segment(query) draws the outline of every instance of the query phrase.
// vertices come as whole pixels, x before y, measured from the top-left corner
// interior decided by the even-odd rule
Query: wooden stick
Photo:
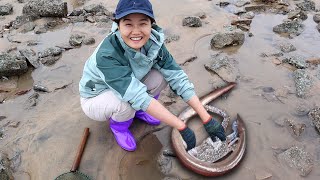
[[[81,142],[78,148],[78,151],[75,158],[74,162],[70,171],[73,172],[75,172],[78,168],[80,164],[82,156],[86,143],[87,139],[89,135],[89,128],[85,128],[82,138]]]

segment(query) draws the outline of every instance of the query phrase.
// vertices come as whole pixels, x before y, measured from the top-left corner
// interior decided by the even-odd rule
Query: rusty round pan
[[[199,174],[206,176],[219,176],[224,174],[228,172],[237,166],[240,162],[244,155],[246,146],[246,135],[245,126],[243,121],[239,115],[237,115],[238,126],[239,140],[236,144],[233,152],[232,152],[223,159],[214,163],[210,163],[201,161],[195,158],[188,154],[184,147],[182,138],[180,134],[177,129],[173,129],[171,138],[172,140],[173,147],[175,151],[177,156],[184,166],[193,171]],[[231,83],[226,86],[222,88],[216,90],[201,98],[200,100],[203,105],[207,105],[207,104],[236,86],[236,83]],[[180,114],[179,118],[186,122],[192,117],[196,115],[196,113],[193,109],[189,107]]]

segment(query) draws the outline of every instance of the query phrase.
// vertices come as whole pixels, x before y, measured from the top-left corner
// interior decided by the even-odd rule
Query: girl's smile
[[[120,19],[119,24],[119,30],[122,38],[127,45],[132,48],[140,52],[140,48],[144,46],[150,37],[151,31],[151,21],[149,17],[143,14],[138,13],[134,13],[128,15],[123,18]]]

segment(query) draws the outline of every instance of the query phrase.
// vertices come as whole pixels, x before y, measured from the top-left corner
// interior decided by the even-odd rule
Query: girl
[[[171,89],[193,108],[198,114],[203,122],[205,129],[214,141],[216,136],[224,141],[226,138],[223,127],[209,115],[200,102],[195,93],[193,84],[189,82],[188,77],[175,61],[164,45],[164,35],[162,29],[156,25],[151,3],[147,0],[120,0],[116,8],[115,14],[115,18],[111,32],[99,45],[85,64],[82,77],[79,84],[79,88],[81,99],[81,105],[84,112],[89,118],[99,121],[104,121],[109,120],[111,129],[118,144],[124,149],[128,151],[134,151],[136,148],[136,143],[134,138],[129,129],[134,117],[138,119],[142,120],[151,125],[159,125],[160,121],[178,129],[187,146],[187,150],[191,149],[195,147],[196,141],[194,133],[184,122],[171,113],[161,104],[157,100],[162,90],[169,84]]]

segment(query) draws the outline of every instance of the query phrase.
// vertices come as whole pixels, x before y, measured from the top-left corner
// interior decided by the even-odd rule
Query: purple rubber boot
[[[130,131],[129,128],[131,124],[133,121],[133,119],[129,119],[129,120],[124,122],[120,122],[114,121],[111,117],[110,120],[110,127],[119,146],[128,151],[134,151],[136,148],[136,142],[134,137]]]
[[[161,123],[160,120],[157,119],[145,112],[141,110],[137,111],[136,110],[135,117],[146,122],[147,124],[157,126],[155,125],[159,125]],[[159,95],[157,95],[153,98],[158,99],[159,97]]]

